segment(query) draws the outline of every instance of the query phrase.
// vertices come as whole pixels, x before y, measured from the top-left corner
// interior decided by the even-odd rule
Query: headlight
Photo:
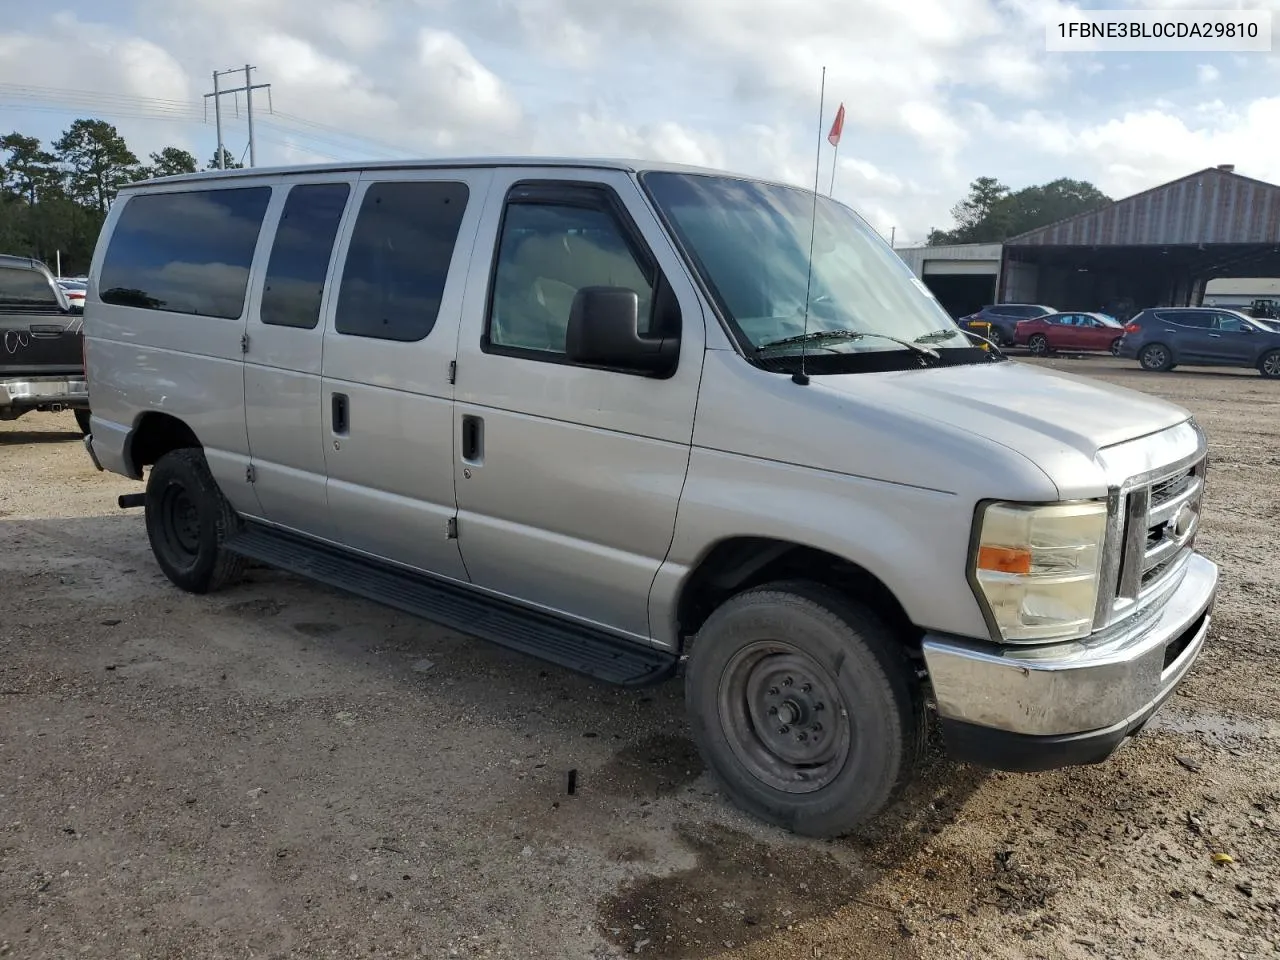
[[[1107,504],[1093,501],[1036,506],[1007,503],[988,504],[978,521],[980,529],[971,572],[978,596],[1003,641],[1026,642],[1075,639],[1089,635],[1094,619],[1107,518]]]

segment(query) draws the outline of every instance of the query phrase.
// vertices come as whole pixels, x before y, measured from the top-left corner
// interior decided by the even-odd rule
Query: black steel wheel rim
[[[174,560],[186,564],[193,563],[199,551],[200,521],[198,507],[181,484],[172,483],[165,486],[161,494],[158,506],[162,538],[167,552]]]
[[[753,643],[734,654],[722,673],[718,693],[718,711],[723,732],[734,755],[754,777],[773,789],[792,794],[812,793],[830,784],[846,766],[852,747],[852,730],[848,711],[834,676],[812,657],[790,644],[767,640]]]

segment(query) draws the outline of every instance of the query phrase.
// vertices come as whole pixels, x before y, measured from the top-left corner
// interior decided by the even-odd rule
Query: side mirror
[[[578,289],[572,303],[566,333],[566,353],[569,360],[588,365],[618,368],[656,374],[666,372],[677,357],[679,337],[661,334],[643,336],[639,331],[639,297],[635,291],[627,288],[595,286]]]

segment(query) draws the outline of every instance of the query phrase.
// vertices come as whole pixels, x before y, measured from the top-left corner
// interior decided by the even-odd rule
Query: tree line
[[[1090,182],[1064,178],[1014,191],[994,177],[980,177],[971,182],[969,194],[950,210],[956,225],[952,230],[931,229],[926,242],[930,245],[967,243],[997,243],[1049,224],[1097,209],[1113,201]]]
[[[0,138],[0,253],[34,257],[52,266],[60,253],[64,274],[73,275],[86,272],[109,204],[122,184],[149,178],[195,172],[199,166],[194,154],[171,145],[149,155],[148,162],[141,162],[112,124],[99,119],[77,119],[47,148],[40,139],[14,131]],[[1089,182],[1064,178],[1014,191],[994,177],[979,177],[972,182],[969,194],[951,209],[956,226],[950,230],[930,229],[927,240],[930,245],[954,243],[993,243],[1110,203],[1111,199]],[[223,148],[224,168],[243,167]],[[216,153],[204,169],[218,168]]]
[[[55,140],[46,146],[40,139],[15,131],[0,137],[0,253],[39,258],[52,268],[60,255],[64,275],[87,273],[96,240],[110,203],[121,185],[145,179],[194,172],[199,168],[197,158],[185,149],[169,146],[151,154],[144,164],[113,125],[100,119],[77,119]],[[223,148],[224,167],[230,168],[242,166]],[[205,169],[218,167],[216,152]]]

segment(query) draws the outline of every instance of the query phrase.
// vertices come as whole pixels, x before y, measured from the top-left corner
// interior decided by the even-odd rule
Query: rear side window
[[[34,271],[0,267],[0,304],[28,306],[59,307],[59,302],[50,284],[43,274]]]
[[[99,286],[103,303],[227,319],[237,319],[243,311],[252,260],[271,192],[269,187],[241,188],[138,195],[128,198],[106,250]]]
[[[266,324],[312,329],[318,325],[325,280],[338,230],[350,191],[348,183],[296,185],[290,189],[276,233],[263,289],[260,318]]]
[[[335,317],[335,330],[342,334],[407,342],[425,339],[436,322],[458,233],[469,195],[467,185],[456,181],[373,182],[365,193],[346,257]]]
[[[1167,311],[1159,314],[1161,320],[1183,327],[1198,328],[1208,328],[1212,326],[1212,314],[1205,311],[1198,311],[1188,310],[1186,311]]]

